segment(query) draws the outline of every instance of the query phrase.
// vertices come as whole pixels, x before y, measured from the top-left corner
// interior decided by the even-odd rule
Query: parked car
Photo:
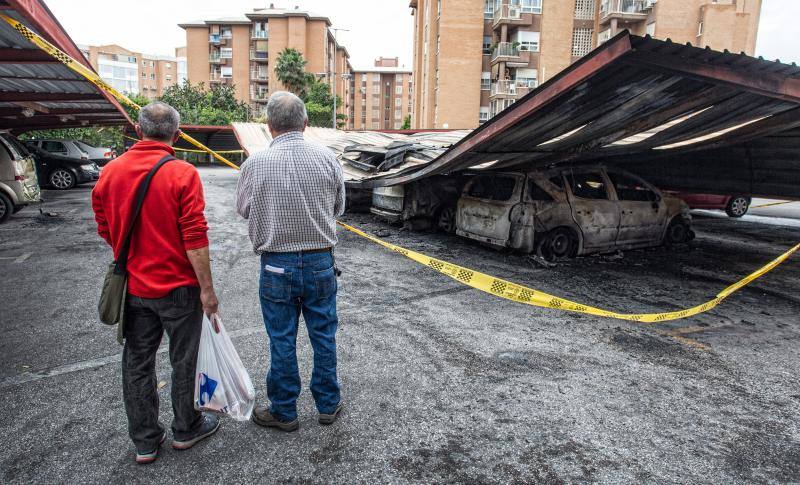
[[[748,211],[752,200],[749,196],[739,195],[724,195],[702,194],[676,193],[674,195],[682,199],[693,209],[724,210],[729,217],[738,218],[744,216]]]
[[[96,163],[85,159],[79,159],[53,154],[35,147],[29,147],[35,160],[38,176],[42,184],[58,190],[65,190],[70,189],[80,184],[99,180],[100,170]]]
[[[455,231],[455,210],[457,201],[466,182],[470,179],[470,175],[452,175],[448,176],[436,176],[407,184],[373,189],[372,198],[371,213],[390,223],[403,223],[417,229],[438,224],[444,230],[451,233]]]
[[[457,205],[456,218],[456,234],[502,248],[510,248],[529,253],[535,251],[549,259],[685,242],[695,237],[690,228],[691,219],[688,206],[678,198],[666,196],[655,187],[638,177],[622,170],[596,165],[577,168],[561,168],[523,173],[515,172],[478,175],[466,185]]]
[[[0,132],[0,222],[6,221],[12,213],[16,213],[27,205],[40,200],[40,188],[38,184],[35,162],[28,150],[12,135],[6,132]]]
[[[114,158],[116,158],[116,153],[113,149],[106,147],[94,147],[79,140],[71,139],[39,139],[26,141],[26,145],[40,149],[51,154],[74,158],[77,159],[89,160],[103,166]]]

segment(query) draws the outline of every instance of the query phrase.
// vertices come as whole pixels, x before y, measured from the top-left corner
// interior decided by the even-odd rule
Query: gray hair
[[[171,106],[157,100],[146,105],[140,110],[138,119],[141,130],[144,137],[160,140],[171,140],[174,135],[179,128],[180,120],[180,114]]]
[[[297,96],[289,92],[283,91],[279,91],[271,94],[267,107],[268,124],[277,132],[302,131],[308,118],[306,108],[304,102]]]

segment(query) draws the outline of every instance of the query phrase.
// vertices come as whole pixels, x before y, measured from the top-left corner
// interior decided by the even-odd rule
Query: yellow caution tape
[[[122,103],[134,109],[138,110],[142,108],[126,96],[104,81],[94,72],[32,31],[24,25],[16,20],[4,14],[0,14],[0,17],[8,23],[23,36],[46,53],[50,55],[75,72],[82,76],[102,90],[113,96]],[[185,133],[180,132],[180,137],[203,151],[210,154],[223,163],[238,170],[239,167]]]
[[[732,294],[770,271],[782,263],[800,248],[799,244],[755,272],[717,294],[715,298],[701,305],[678,311],[650,314],[623,314],[580,304],[498,278],[415,252],[384,241],[346,224],[338,222],[345,229],[429,267],[466,285],[493,295],[513,301],[540,307],[589,314],[604,317],[646,323],[656,323],[686,318],[711,310]],[[29,41],[124,104],[137,110],[141,107],[101,79],[98,75],[14,19],[0,13],[0,17],[7,22]],[[180,137],[232,168],[239,170],[239,167],[185,133],[181,132]],[[782,204],[783,202],[762,206]]]
[[[768,264],[717,294],[715,298],[698,306],[678,311],[644,314],[626,314],[601,309],[567,300],[505,280],[415,252],[387,242],[346,224],[338,222],[343,228],[419,263],[429,267],[461,283],[489,294],[517,302],[539,307],[575,312],[610,318],[646,323],[657,323],[687,318],[711,310],[732,294],[775,268],[800,249],[800,243]]]
[[[197,150],[178,148],[174,147],[172,148],[176,151],[191,153],[208,153],[202,150]],[[225,154],[240,154],[245,152],[242,150],[229,150],[225,151],[217,150],[216,153]],[[129,136],[122,134],[123,138],[133,141],[138,142],[142,140]]]

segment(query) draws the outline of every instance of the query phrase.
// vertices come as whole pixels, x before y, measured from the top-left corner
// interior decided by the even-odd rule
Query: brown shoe
[[[251,418],[253,422],[261,426],[274,428],[288,432],[296,431],[299,427],[299,423],[298,419],[288,422],[279,420],[270,413],[268,406],[260,405],[254,409]]]
[[[337,419],[339,414],[340,414],[344,407],[342,402],[340,402],[332,414],[326,414],[320,413],[319,415],[318,422],[323,425],[330,425],[334,423]]]

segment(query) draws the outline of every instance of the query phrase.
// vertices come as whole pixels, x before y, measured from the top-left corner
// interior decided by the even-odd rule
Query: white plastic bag
[[[252,382],[235,349],[218,315],[212,315],[221,331],[216,333],[212,323],[206,315],[204,318],[197,362],[194,401],[197,410],[226,414],[240,421],[249,420],[255,404],[255,392]]]

